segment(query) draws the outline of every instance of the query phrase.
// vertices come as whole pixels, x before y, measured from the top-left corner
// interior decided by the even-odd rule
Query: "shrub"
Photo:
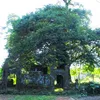
[[[88,84],[85,89],[88,95],[95,95],[93,94],[97,95],[95,94],[100,94],[100,84],[94,83],[95,82],[92,82],[88,83]]]

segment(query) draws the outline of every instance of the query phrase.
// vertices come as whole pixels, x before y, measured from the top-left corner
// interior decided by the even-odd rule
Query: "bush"
[[[100,94],[100,84],[95,83],[92,82],[88,83],[88,84],[85,89],[88,95],[93,95]]]

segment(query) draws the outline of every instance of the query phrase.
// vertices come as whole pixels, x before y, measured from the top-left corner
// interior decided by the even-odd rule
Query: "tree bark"
[[[67,77],[66,82],[66,88],[69,89],[71,81],[70,68],[70,66],[66,66],[66,72],[67,74],[66,79]]]
[[[19,66],[16,70],[16,77],[17,75],[16,86],[17,88],[20,92],[21,86],[21,70]]]
[[[70,68],[70,66],[68,66],[68,77],[70,84],[72,82],[71,79]]]
[[[7,83],[8,71],[7,65],[5,64],[3,69],[2,82],[2,88],[6,93],[7,91]]]

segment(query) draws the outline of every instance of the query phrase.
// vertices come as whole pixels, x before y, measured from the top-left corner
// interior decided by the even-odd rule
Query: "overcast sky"
[[[44,5],[51,4],[57,4],[58,2],[58,1],[60,2],[64,0],[1,0],[0,3],[0,27],[3,26],[5,26],[7,20],[7,16],[12,13],[13,13],[20,16],[22,15],[26,15],[24,14],[35,11],[38,8],[40,8],[44,6]],[[91,21],[91,26],[92,28],[96,28],[100,27],[100,2],[99,2],[100,0],[71,0],[75,2],[77,1],[84,5],[84,8],[88,10],[91,10],[92,14]],[[0,35],[0,67],[4,61],[4,60],[7,56],[7,52],[8,51],[4,50],[4,47],[6,40],[4,40],[4,35]],[[0,32],[2,31],[0,28]],[[63,4],[62,2],[61,4]]]

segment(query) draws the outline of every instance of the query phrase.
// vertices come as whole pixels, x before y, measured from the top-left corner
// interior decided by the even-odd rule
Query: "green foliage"
[[[82,66],[81,64],[81,67],[77,67],[77,66],[70,69],[70,73],[72,78],[72,81],[75,82],[75,79],[78,79],[80,83],[82,83],[86,82],[87,83],[91,81],[98,83],[100,83],[100,78],[99,80],[100,76],[100,68],[93,68],[89,66],[88,65],[88,64]],[[90,67],[90,68],[89,69],[89,67]]]
[[[88,95],[95,95],[100,94],[100,84],[95,83],[91,82],[87,84],[89,85],[86,87],[86,91]]]
[[[8,99],[11,100],[55,100],[56,97],[54,96],[44,96],[46,95],[41,96],[37,95],[39,96],[33,95],[34,96],[30,95],[25,95],[27,96],[23,95],[21,96],[19,95],[17,96],[16,96],[12,99]]]
[[[8,80],[13,80],[13,85],[16,85],[16,75],[15,74],[11,74],[8,76]]]
[[[0,68],[0,79],[2,79],[2,68]]]
[[[48,5],[41,9],[40,9],[34,13],[31,13],[26,15],[21,18],[17,17],[13,15],[9,17],[8,21],[12,26],[11,30],[9,27],[10,32],[9,36],[8,36],[6,48],[8,49],[9,54],[8,59],[9,57],[9,67],[11,68],[15,67],[17,69],[21,68],[25,68],[25,70],[30,70],[30,67],[34,67],[34,65],[43,65],[43,67],[45,67],[58,66],[62,64],[66,64],[68,66],[75,62],[77,63],[79,62],[83,64],[88,64],[88,70],[93,72],[95,65],[99,64],[99,60],[96,60],[100,57],[99,55],[99,51],[100,49],[99,44],[100,36],[99,38],[95,32],[89,28],[89,18],[90,12],[80,8],[78,9],[70,9],[65,7],[53,5]]]
[[[16,20],[11,21],[13,29],[12,32],[8,38],[7,47],[11,57],[14,56],[15,58],[15,59],[19,57],[21,58],[22,62],[24,62],[23,57],[25,60],[28,56],[32,55],[32,59],[35,59],[35,61],[40,63],[46,65],[46,64],[50,66],[51,64],[53,65],[57,64],[58,65],[62,63],[65,63],[66,61],[71,63],[75,60],[81,55],[82,55],[83,49],[81,52],[80,45],[82,48],[81,43],[82,41],[86,42],[89,40],[87,36],[87,32],[92,30],[88,29],[88,24],[83,24],[87,21],[89,21],[87,15],[88,17],[88,13],[84,10],[80,9],[69,10],[69,14],[67,13],[66,8],[59,6],[57,6],[47,5],[45,8],[41,9],[34,13],[31,13],[22,17],[21,19],[19,18]],[[13,24],[13,23],[17,23],[15,24]],[[30,59],[30,58],[28,59],[29,61]],[[77,49],[76,47],[77,45]]]
[[[74,77],[73,82],[74,80],[75,82],[76,78],[77,80],[80,75],[81,69],[76,67],[72,68],[71,67],[70,72],[71,76]]]

